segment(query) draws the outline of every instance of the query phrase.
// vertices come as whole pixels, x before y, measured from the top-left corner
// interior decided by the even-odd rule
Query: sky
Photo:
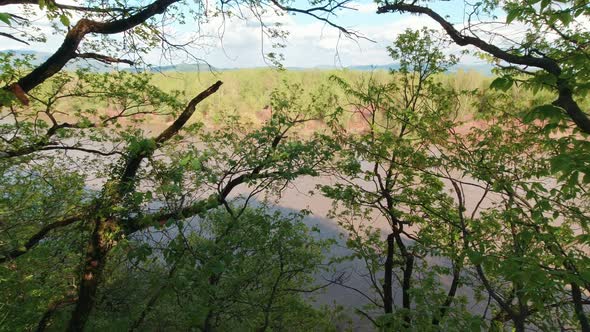
[[[400,33],[409,28],[418,29],[424,26],[431,28],[440,29],[436,22],[428,18],[414,15],[384,14],[376,14],[377,6],[374,2],[356,2],[349,5],[357,10],[343,10],[332,20],[337,24],[356,32],[372,41],[359,38],[347,38],[336,29],[312,17],[302,14],[279,17],[270,17],[270,22],[274,19],[282,23],[289,34],[285,41],[285,48],[279,50],[285,57],[283,64],[288,67],[342,66],[361,65],[381,65],[393,63],[386,49]],[[269,40],[262,40],[258,22],[253,17],[251,20],[226,22],[222,41],[214,47],[209,48],[206,58],[213,66],[224,68],[266,66],[261,54],[272,51]],[[432,7],[442,14],[460,18],[462,23],[464,1],[451,0]],[[467,61],[474,64],[484,63],[480,60],[469,56]],[[305,3],[298,1],[293,6],[305,7]],[[454,47],[451,51],[458,54],[459,48]]]
[[[344,67],[354,65],[381,65],[393,63],[385,48],[401,33],[407,28],[418,29],[424,26],[436,29],[441,29],[434,21],[427,17],[407,14],[376,14],[377,5],[368,1],[360,1],[349,4],[357,10],[342,10],[337,17],[332,18],[334,22],[367,37],[371,41],[361,38],[346,38],[338,30],[304,14],[278,16],[273,14],[266,14],[265,22],[280,22],[285,30],[289,33],[285,41],[285,48],[275,50],[271,48],[272,41],[262,37],[259,21],[251,14],[245,14],[245,19],[229,19],[223,24],[220,18],[212,18],[211,22],[202,26],[200,32],[211,37],[191,46],[191,52],[195,57],[203,59],[211,65],[218,68],[238,68],[268,66],[263,54],[273,51],[281,52],[284,56],[283,64],[288,67],[307,67],[329,66]],[[63,36],[55,35],[48,35],[48,42],[39,44],[25,45],[6,39],[0,39],[0,50],[30,50],[44,52],[51,52],[57,49],[61,43]],[[453,23],[463,22],[464,0],[452,0],[441,2],[434,2],[429,5],[443,16],[448,15]],[[195,59],[178,52],[170,58],[164,58],[158,50],[147,55],[147,61],[154,65],[166,65],[184,63],[194,63]],[[194,34],[194,24],[181,25],[171,24],[165,28],[167,33],[173,36],[178,42],[189,41]],[[469,65],[483,64],[483,61],[471,56],[463,56],[462,63]],[[49,22],[41,14],[37,22],[42,28],[49,29]],[[18,13],[20,9],[16,6],[5,6],[9,11]],[[460,48],[452,45],[447,52],[458,53]],[[299,6],[305,8],[305,2],[298,0],[292,6]],[[75,0],[62,0],[61,3],[73,3]],[[224,32],[220,39],[220,31]]]

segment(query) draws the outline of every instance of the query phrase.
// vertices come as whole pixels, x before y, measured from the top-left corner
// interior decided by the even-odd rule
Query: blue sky
[[[376,14],[376,5],[369,1],[358,1],[349,5],[359,10],[341,10],[336,17],[332,18],[335,23],[354,30],[376,42],[371,42],[361,39],[352,40],[340,35],[337,29],[328,26],[311,17],[302,14],[281,16],[268,15],[265,20],[281,22],[289,34],[285,41],[286,47],[278,51],[285,55],[284,65],[291,67],[338,66],[361,65],[379,65],[391,63],[385,48],[394,40],[396,36],[407,28],[418,29],[424,26],[440,29],[435,22],[424,16],[392,14]],[[272,52],[269,40],[261,38],[260,28],[255,18],[251,15],[244,20],[227,20],[223,26],[220,19],[214,19],[201,30],[211,36],[190,49],[194,56],[205,60],[213,66],[223,68],[267,66],[261,53]],[[464,2],[457,0],[434,2],[428,4],[442,15],[449,15],[454,23],[463,22]],[[3,40],[0,49],[28,49],[49,52],[58,48],[63,37],[50,35],[47,43],[28,46],[19,44],[8,40]],[[151,63],[157,65],[167,65],[171,63],[193,63],[194,59],[182,54],[173,54],[172,58],[163,58],[158,51],[151,53],[146,59]],[[180,42],[188,40],[194,35],[193,24],[182,26],[174,24],[167,28],[167,32]],[[472,64],[483,63],[472,57],[466,57],[463,61]],[[305,7],[305,1],[298,0],[293,6]],[[219,38],[220,27],[225,31],[223,38]],[[459,47],[452,47],[449,52],[459,52]],[[75,0],[61,0],[69,3]],[[12,7],[13,10],[18,11],[18,7]]]
[[[436,29],[440,29],[439,25],[428,17],[406,14],[376,14],[377,5],[370,1],[357,1],[349,5],[359,10],[340,10],[337,17],[330,18],[333,22],[356,31],[376,42],[360,39],[352,40],[340,35],[338,30],[325,24],[310,16],[304,14],[288,15],[282,18],[270,17],[270,21],[276,20],[282,22],[286,30],[290,33],[286,41],[286,47],[280,50],[285,56],[284,65],[291,67],[370,65],[380,65],[392,63],[386,52],[386,46],[390,45],[398,34],[409,28],[419,29],[425,26]],[[268,40],[261,41],[259,28],[254,19],[249,22],[232,21],[226,24],[223,42],[209,49],[205,59],[214,66],[227,68],[265,66],[261,52],[271,52]],[[428,5],[443,16],[448,15],[453,23],[462,24],[465,2],[457,0],[432,2]],[[473,57],[465,56],[462,60],[468,64],[483,64],[484,62]],[[293,7],[305,8],[306,1],[297,0]],[[459,47],[452,47],[449,52],[459,53]]]

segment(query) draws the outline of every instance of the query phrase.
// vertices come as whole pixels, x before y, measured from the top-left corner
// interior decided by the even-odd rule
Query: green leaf
[[[478,265],[482,263],[483,261],[483,257],[481,253],[474,251],[468,251],[467,254],[469,258],[472,262],[473,264]]]
[[[64,15],[60,15],[60,19],[61,23],[65,26],[69,26],[70,25],[70,21],[68,17],[66,16],[68,15],[62,14]]]
[[[509,24],[517,18],[521,11],[514,9],[508,12],[506,19],[506,24]]]
[[[573,20],[571,13],[570,14],[569,10],[565,10],[567,11],[563,11],[557,14],[558,15],[558,19],[566,26],[568,26]]]
[[[567,173],[571,170],[573,162],[570,156],[562,154],[563,155],[558,155],[550,159],[551,172],[554,173],[563,172]]]
[[[10,26],[11,25],[10,16],[9,14],[5,13],[0,13],[0,21],[1,21],[5,23]]]
[[[502,76],[504,77],[499,77],[493,80],[491,84],[490,83],[490,88],[498,90],[506,91],[510,89],[512,87],[513,83],[513,79],[507,76]]]
[[[537,119],[544,120],[548,120],[552,123],[556,123],[562,120],[564,116],[563,110],[560,108],[551,104],[547,104],[536,107],[525,115],[523,119],[524,123],[530,123]]]

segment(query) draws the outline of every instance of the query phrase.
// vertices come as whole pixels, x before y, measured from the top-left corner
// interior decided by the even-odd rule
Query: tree
[[[168,329],[183,330],[197,327],[201,330],[226,330],[235,329],[262,330],[275,330],[283,328],[302,330],[322,325],[328,330],[332,325],[327,312],[314,309],[300,297],[305,292],[312,292],[313,274],[319,270],[323,263],[323,254],[331,241],[313,239],[314,235],[301,221],[303,214],[283,215],[278,212],[271,213],[266,206],[248,208],[237,218],[231,214],[241,210],[241,206],[230,205],[228,210],[223,207],[212,210],[188,222],[176,221],[173,227],[162,229],[161,240],[150,239],[156,243],[146,246],[144,237],[137,237],[128,241],[113,259],[131,263],[110,265],[109,274],[114,275],[102,289],[93,319],[89,323],[89,330],[110,329],[149,330]],[[151,255],[137,249],[141,248],[151,248]]]
[[[4,25],[0,34],[0,38],[9,38],[23,44],[44,43],[50,33],[64,37],[61,46],[46,59],[26,72],[22,72],[4,82],[0,104],[5,106],[16,100],[25,105],[29,103],[28,93],[51,77],[64,69],[68,63],[90,61],[90,65],[100,63],[109,66],[120,64],[134,66],[140,69],[148,64],[143,58],[152,51],[159,51],[163,58],[170,60],[180,53],[197,62],[205,62],[192,49],[208,36],[197,27],[188,40],[176,41],[174,35],[163,28],[172,24],[200,26],[216,17],[237,19],[253,17],[260,21],[261,31],[267,40],[272,40],[273,49],[282,47],[281,41],[286,35],[279,24],[266,22],[268,14],[281,15],[282,11],[272,3],[235,1],[214,3],[194,2],[179,0],[158,0],[145,4],[123,4],[117,1],[96,2],[92,1],[83,1],[73,4],[64,4],[57,1],[3,0],[0,6],[0,20]],[[272,52],[263,56],[277,65],[280,58],[277,54]],[[38,22],[37,15],[41,16],[49,22],[49,32],[46,24]]]
[[[492,87],[506,91],[515,85],[522,86],[535,92],[548,91],[553,95],[553,103],[535,106],[534,112],[528,113],[528,119],[552,117],[554,121],[547,123],[546,134],[567,132],[567,137],[559,140],[561,153],[554,165],[569,165],[563,168],[556,167],[554,171],[562,173],[563,177],[573,179],[581,174],[590,178],[588,171],[588,161],[587,136],[590,132],[590,120],[587,114],[588,103],[585,99],[589,90],[588,82],[590,63],[589,43],[590,37],[587,21],[590,13],[587,1],[552,1],[548,0],[514,1],[481,1],[465,4],[461,17],[444,17],[431,8],[428,1],[375,1],[378,7],[377,14],[395,13],[424,15],[434,20],[458,46],[471,46],[480,56],[493,62],[499,76],[492,83]],[[338,10],[346,10],[347,1],[339,2],[326,1],[309,9],[286,7],[287,11],[312,15],[321,14],[321,19],[327,21],[348,36],[355,37],[358,33],[349,31],[333,20]]]
[[[583,289],[587,284],[585,252],[586,248],[587,196],[579,180],[561,180],[552,173],[554,158],[563,158],[555,138],[547,134],[547,126],[556,121],[551,115],[541,120],[531,115],[529,100],[515,101],[513,92],[476,91],[479,124],[463,133],[456,111],[459,92],[446,90],[437,77],[453,60],[446,57],[430,31],[409,31],[401,35],[389,52],[398,60],[401,68],[393,73],[396,83],[379,84],[372,80],[355,85],[338,79],[349,98],[345,109],[350,109],[364,125],[359,133],[346,127],[336,127],[335,136],[342,149],[332,165],[338,183],[322,187],[323,193],[337,202],[333,214],[346,232],[347,246],[351,251],[349,259],[360,261],[367,267],[363,273],[373,292],[368,294],[339,280],[333,281],[360,293],[368,301],[368,307],[357,310],[379,327],[388,330],[452,330],[481,329],[502,330],[509,326],[520,332],[529,327],[545,330],[587,328],[585,309],[587,302]],[[465,310],[465,302],[482,305],[482,310]],[[469,293],[468,300],[458,296],[461,292]]]
[[[492,83],[493,91],[454,91],[441,83],[442,75],[457,61],[442,50],[448,43],[432,36],[433,31],[407,31],[388,51],[401,64],[389,84],[370,80],[356,84],[334,77],[348,103],[336,108],[336,97],[322,89],[309,95],[297,84],[271,93],[271,118],[261,125],[248,123],[229,113],[223,113],[222,126],[211,131],[193,118],[201,103],[223,87],[219,81],[188,98],[178,91],[164,91],[151,83],[152,75],[121,70],[102,74],[89,69],[65,70],[67,64],[80,59],[141,66],[143,55],[157,47],[189,51],[157,28],[171,19],[185,22],[252,9],[270,37],[285,37],[277,28],[265,25],[260,13],[277,9],[311,15],[352,36],[356,33],[331,22],[333,11],[345,9],[348,1],[316,3],[310,9],[298,9],[285,2],[221,2],[215,10],[200,4],[163,0],[137,7],[102,2],[83,5],[8,0],[0,3],[25,7],[24,15],[0,11],[0,20],[8,25],[0,35],[25,43],[44,40],[31,18],[40,9],[52,24],[51,31],[64,35],[63,45],[43,63],[34,66],[31,58],[2,54],[0,144],[0,281],[3,285],[1,322],[10,319],[9,329],[44,329],[61,325],[74,332],[109,323],[103,318],[139,302],[131,317],[118,317],[117,328],[136,330],[155,318],[151,315],[187,305],[178,327],[199,326],[202,330],[229,329],[243,323],[254,329],[308,328],[306,317],[329,328],[331,322],[303,301],[300,294],[323,287],[310,284],[310,277],[322,265],[320,252],[326,245],[310,237],[298,220],[249,205],[264,194],[279,193],[294,178],[328,169],[340,181],[321,190],[338,203],[333,212],[347,233],[350,258],[364,261],[372,293],[362,293],[371,305],[358,311],[381,329],[408,330],[525,329],[529,326],[542,330],[571,329],[590,330],[586,309],[590,287],[588,248],[589,121],[583,110],[588,78],[588,31],[580,22],[589,15],[586,2],[480,2],[473,5],[467,28],[461,31],[425,5],[414,2],[379,3],[379,13],[402,11],[433,17],[456,44],[474,46],[498,61],[499,76]],[[477,15],[494,15],[505,9],[507,25],[517,22],[528,27],[523,39],[503,49],[475,31]],[[468,93],[477,100],[482,127],[459,133],[456,109],[461,95]],[[514,97],[522,88],[551,91],[555,101],[551,104],[521,101]],[[309,120],[321,119],[334,130],[328,135],[299,136],[296,131]],[[351,109],[362,125],[357,133],[327,113]],[[375,214],[386,221],[386,233],[372,226]],[[482,304],[482,312],[466,310],[466,303]],[[134,291],[130,298],[122,297],[121,283]],[[475,205],[467,188],[478,188]],[[459,291],[474,294],[464,300]],[[332,281],[348,288],[341,278]],[[162,233],[170,239],[153,240]]]
[[[585,231],[576,232],[587,224],[586,199],[583,186],[561,182],[552,173],[550,160],[561,151],[548,148],[555,139],[541,135],[550,120],[528,124],[513,112],[514,108],[527,109],[527,105],[516,104],[513,97],[503,92],[489,99],[484,128],[473,128],[467,136],[456,134],[448,146],[449,168],[463,177],[448,175],[460,206],[460,222],[454,225],[462,231],[467,255],[483,290],[496,305],[491,318],[492,327],[501,330],[509,320],[517,331],[524,331],[529,325],[541,330],[574,329],[587,330],[587,318],[584,312],[585,300],[578,284],[586,284],[587,277],[581,272],[587,263],[583,253],[587,244],[575,238],[584,238]],[[480,211],[475,214],[465,203],[469,186],[478,190],[483,196],[474,207]]]
[[[426,29],[419,31],[407,31],[399,36],[389,51],[393,59],[399,62],[401,68],[392,71],[392,83],[380,84],[371,79],[360,84],[352,85],[340,79],[334,78],[349,97],[346,108],[351,109],[363,126],[359,134],[344,128],[336,128],[336,140],[342,144],[342,150],[333,169],[340,183],[322,188],[323,193],[337,202],[339,207],[334,212],[347,234],[347,247],[352,250],[351,258],[358,258],[366,264],[368,279],[376,297],[364,295],[382,313],[373,318],[375,307],[369,313],[360,311],[379,327],[393,330],[406,329],[432,329],[434,324],[450,329],[464,329],[469,327],[469,319],[456,317],[467,314],[455,301],[456,292],[462,283],[461,278],[463,252],[454,248],[454,238],[458,237],[458,231],[445,225],[433,211],[445,211],[451,199],[443,193],[443,185],[437,176],[423,170],[437,167],[441,161],[431,153],[434,145],[447,139],[449,129],[455,125],[454,92],[445,89],[436,79],[436,75],[442,73],[455,63],[456,58],[442,54],[446,42]],[[431,275],[436,268],[425,260],[425,255],[432,254],[433,247],[439,247],[438,255],[448,255],[452,269],[440,268],[441,274],[451,273],[452,285],[446,295],[439,284],[441,275]],[[383,236],[379,226],[371,225],[380,219],[387,220],[387,233]],[[394,299],[396,288],[401,288],[401,308],[397,309]],[[439,233],[438,237],[422,236],[430,232]],[[454,326],[446,322],[447,321],[461,322]]]

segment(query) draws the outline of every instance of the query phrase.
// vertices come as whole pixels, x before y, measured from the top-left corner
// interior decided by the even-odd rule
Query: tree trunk
[[[410,296],[411,280],[413,271],[414,257],[409,252],[405,257],[405,265],[403,273],[402,293],[403,295],[402,302],[404,309],[406,309],[408,313],[405,315],[404,319],[406,327],[411,327],[411,316],[409,312],[411,308],[411,300]]]
[[[437,326],[439,325],[441,320],[443,320],[447,312],[450,308],[452,304],[456,294],[459,285],[460,279],[461,267],[457,261],[453,269],[453,277],[451,285],[444,303],[442,305],[439,310],[439,315],[434,317],[432,321],[432,325]]]
[[[116,238],[121,231],[116,218],[112,212],[112,205],[118,204],[128,194],[134,191],[136,182],[136,176],[143,160],[153,154],[155,149],[146,147],[142,151],[134,152],[129,151],[128,155],[122,159],[123,163],[120,179],[108,181],[103,188],[103,194],[98,204],[91,212],[95,227],[89,241],[82,275],[80,281],[78,301],[69,322],[68,331],[82,331],[94,306],[97,289],[106,263],[108,253],[116,242]],[[193,98],[175,121],[155,138],[156,148],[160,146],[176,135],[191,117],[199,103],[218,90],[222,84],[221,80],[217,82]],[[136,25],[142,23],[137,20],[142,17],[149,18],[151,12],[162,13],[171,4],[178,0],[158,0],[143,10],[127,19],[132,21]],[[118,171],[116,167],[114,171],[116,175]],[[124,21],[113,21],[113,23]]]
[[[83,272],[80,281],[78,296],[78,301],[70,319],[67,331],[74,332],[83,331],[86,323],[96,301],[96,294],[99,282],[105,267],[106,258],[113,244],[115,222],[110,219],[104,220],[99,217],[95,222],[95,227],[88,245]]]
[[[571,283],[572,295],[572,300],[573,298],[575,312],[581,326],[581,331],[586,332],[590,332],[590,325],[586,316],[583,309],[582,303],[581,292],[579,286],[575,283]]]
[[[210,332],[214,331],[213,320],[215,315],[215,311],[212,309],[215,304],[215,302],[210,296],[209,301],[209,309],[205,320],[202,329],[203,332]],[[214,274],[209,277],[209,284],[210,286],[214,286],[218,284],[221,278],[221,274]]]
[[[525,322],[524,318],[520,317],[515,317],[517,318],[513,318],[515,332],[525,332]]]
[[[386,253],[387,257],[384,266],[384,282],[383,286],[384,296],[384,310],[386,314],[393,313],[393,288],[392,284],[393,280],[393,265],[394,243],[394,234],[392,233],[387,236],[387,251]]]

